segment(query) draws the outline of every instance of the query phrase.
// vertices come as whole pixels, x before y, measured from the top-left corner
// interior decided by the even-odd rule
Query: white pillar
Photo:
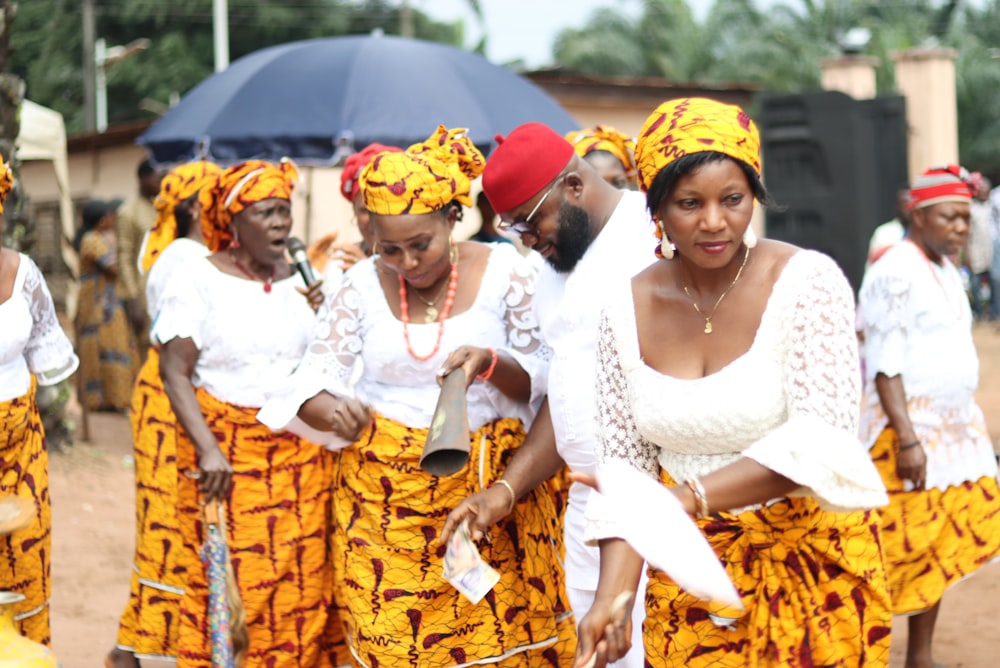
[[[213,0],[213,26],[214,48],[214,58],[215,72],[220,72],[226,69],[229,64],[229,42],[228,19],[228,5],[227,0]]]
[[[102,37],[95,41],[93,57],[96,83],[95,90],[96,120],[96,132],[102,133],[107,129],[108,123],[106,71],[106,42]]]

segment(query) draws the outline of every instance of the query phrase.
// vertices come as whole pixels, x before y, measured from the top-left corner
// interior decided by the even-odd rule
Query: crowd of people
[[[226,653],[242,666],[727,666],[888,665],[892,615],[909,615],[906,668],[933,668],[931,639],[945,590],[1000,555],[1000,500],[996,456],[974,396],[979,368],[971,333],[974,313],[990,314],[983,292],[998,254],[975,252],[992,243],[988,183],[957,166],[930,169],[900,194],[900,219],[878,230],[858,302],[837,263],[823,254],[757,236],[750,221],[772,201],[761,180],[760,132],[741,108],[705,98],[681,98],[655,108],[635,140],[605,125],[561,136],[538,122],[515,127],[487,158],[460,128],[442,127],[409,148],[371,145],[348,158],[340,192],[352,205],[361,242],[324,237],[308,250],[319,280],[308,281],[287,259],[297,169],[291,161],[182,164],[163,174],[144,162],[137,199],[85,205],[80,236],[81,292],[72,345],[60,327],[43,277],[28,257],[0,248],[0,500],[27,500],[31,515],[24,529],[0,522],[0,588],[24,594],[18,617],[22,634],[48,644],[50,510],[44,437],[34,400],[35,387],[62,381],[80,367],[79,399],[92,409],[128,412],[135,451],[136,543],[130,593],[107,667],[132,667],[152,658],[188,667],[217,666]],[[736,607],[689,592],[632,545],[617,504],[600,492],[602,473],[614,460],[666,487],[714,551],[740,599]],[[464,381],[468,458],[455,474],[431,474],[421,464],[424,446],[442,427],[435,409],[443,383],[455,373]],[[477,601],[443,576],[454,545],[466,539],[497,577]],[[221,539],[228,600],[217,601],[217,576],[202,546]],[[472,240],[455,239],[454,228],[474,202],[484,222]],[[657,532],[657,507],[645,508],[630,500],[649,532]],[[0,208],[11,181],[0,169]],[[230,631],[217,634],[221,605]]]

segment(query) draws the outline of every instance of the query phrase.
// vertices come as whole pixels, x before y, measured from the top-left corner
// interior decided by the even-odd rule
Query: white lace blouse
[[[832,510],[871,508],[887,503],[884,486],[857,434],[860,375],[854,326],[854,306],[851,290],[841,271],[827,255],[801,250],[790,259],[775,283],[750,350],[717,372],[699,379],[677,379],[647,367],[640,356],[630,282],[621,285],[620,298],[611,301],[602,318],[598,348],[598,467],[610,458],[621,459],[657,478],[661,465],[677,482],[707,474],[746,456],[802,485],[792,496],[815,496],[822,506]],[[594,494],[588,504],[588,541],[619,535],[600,495]]]
[[[997,474],[996,458],[981,409],[975,401],[980,366],[972,334],[972,314],[958,270],[945,258],[940,265],[928,261],[918,247],[909,241],[894,246],[867,271],[860,293],[860,311],[865,337],[866,378],[860,429],[862,441],[870,448],[889,422],[874,383],[876,375],[902,376],[907,402],[907,413],[927,457],[925,486],[943,490],[963,482]],[[911,481],[904,481],[906,490],[912,489]]]
[[[20,254],[11,297],[0,305],[0,402],[23,396],[30,388],[32,372],[40,385],[53,385],[70,376],[78,366],[79,362],[71,343],[58,322],[53,301],[40,270],[28,256]]]
[[[389,418],[414,428],[428,428],[440,390],[435,374],[452,350],[464,345],[491,347],[514,358],[531,377],[531,402],[524,405],[505,396],[490,383],[474,382],[467,392],[469,429],[475,430],[498,417],[519,417],[529,425],[546,390],[547,363],[551,353],[540,336],[531,305],[535,289],[535,272],[511,245],[501,244],[493,246],[476,299],[469,310],[447,318],[439,352],[426,361],[418,361],[408,353],[401,323],[392,313],[380,283],[374,257],[358,263],[346,273],[340,290],[326,301],[318,313],[316,335],[293,377],[271,396],[258,418],[274,429],[285,428],[331,447],[347,445],[332,435],[308,430],[295,416],[302,403],[323,390],[339,396],[356,396]],[[438,332],[438,324],[409,324],[409,334],[414,351],[423,356],[433,349]],[[351,387],[358,362],[363,367],[355,386]]]
[[[310,340],[315,316],[307,301],[294,287],[305,287],[298,273],[274,283],[270,293],[265,292],[262,283],[229,275],[219,270],[206,258],[195,258],[175,270],[162,296],[160,311],[152,333],[154,340],[166,343],[175,338],[191,338],[199,351],[192,382],[220,400],[243,407],[259,407],[264,403],[267,392],[283,381],[296,367]]]

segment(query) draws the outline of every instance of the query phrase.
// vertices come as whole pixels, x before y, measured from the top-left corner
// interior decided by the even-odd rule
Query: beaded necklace
[[[438,330],[435,344],[431,352],[425,356],[418,355],[413,349],[408,330],[410,324],[406,282],[402,275],[398,275],[399,285],[400,311],[403,327],[403,331],[408,353],[415,359],[419,361],[426,361],[434,357],[440,349],[444,331],[444,325],[454,303],[458,280],[458,254],[456,249],[454,260],[451,264],[450,276],[446,294],[446,298],[438,319]]]
[[[230,256],[238,269],[252,281],[260,281],[264,283],[263,287],[264,293],[270,293],[272,290],[272,285],[275,274],[275,266],[272,264],[270,276],[266,279],[262,279],[248,270],[239,260],[230,248]]]

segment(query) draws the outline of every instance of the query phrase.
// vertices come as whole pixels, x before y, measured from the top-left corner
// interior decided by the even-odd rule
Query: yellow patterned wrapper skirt
[[[337,615],[331,609],[333,585],[329,533],[332,454],[288,432],[273,432],[256,420],[257,409],[226,404],[200,388],[197,393],[201,410],[222,451],[233,468],[233,490],[227,503],[226,522],[229,553],[246,618],[250,641],[243,668],[284,667],[325,668],[349,663]],[[186,593],[182,599],[177,651],[179,667],[211,667],[207,613],[207,576],[198,552],[205,539],[197,482],[185,474],[197,468],[196,450],[183,429],[179,429],[177,443],[178,489],[178,520],[184,544],[181,562],[187,573]]]
[[[903,482],[896,473],[897,460],[896,433],[890,428],[885,428],[872,446],[871,455],[889,493],[890,505],[880,511],[883,518],[883,536],[894,614],[910,614],[922,612],[938,603],[949,587],[976,572],[981,566],[1000,557],[1000,491],[996,477],[988,476],[950,486],[945,490],[934,488],[923,491],[904,491]]]
[[[160,377],[158,351],[152,347],[137,379],[133,393],[130,418],[133,436],[136,492],[136,543],[129,600],[121,617],[117,642],[119,648],[132,652],[140,659],[168,659],[176,656],[176,642],[180,603],[186,581],[186,574],[178,559],[183,544],[177,518],[176,420]]]
[[[26,598],[14,607],[21,634],[37,642],[48,645],[50,641],[49,611],[51,540],[51,510],[48,479],[48,454],[45,446],[43,425],[35,399],[36,383],[33,376],[29,393],[0,404],[0,495],[17,495],[32,501],[36,507],[36,515],[29,525],[8,535],[0,536],[0,590],[23,594]]]
[[[465,599],[442,576],[444,545],[437,540],[448,514],[461,500],[494,483],[525,436],[520,420],[505,418],[487,424],[472,435],[469,464],[451,476],[434,476],[420,469],[419,460],[428,430],[414,429],[379,415],[356,443],[340,451],[335,473],[334,502],[336,591],[348,641],[358,664],[371,667],[440,667],[484,664],[538,668],[570,666],[575,648],[575,624],[566,602],[561,559],[561,534],[556,533],[558,518],[551,489],[541,486],[517,504],[513,513],[493,527],[479,546],[482,557],[500,573],[500,582],[476,605]]]
[[[718,513],[697,521],[740,594],[746,609],[743,613],[694,598],[663,573],[650,568],[644,637],[647,664],[655,668],[680,666],[723,668],[779,666],[888,666],[891,610],[880,538],[880,519],[877,511],[838,513],[821,510],[812,497],[793,497],[738,514]],[[660,478],[672,485],[666,472]]]

